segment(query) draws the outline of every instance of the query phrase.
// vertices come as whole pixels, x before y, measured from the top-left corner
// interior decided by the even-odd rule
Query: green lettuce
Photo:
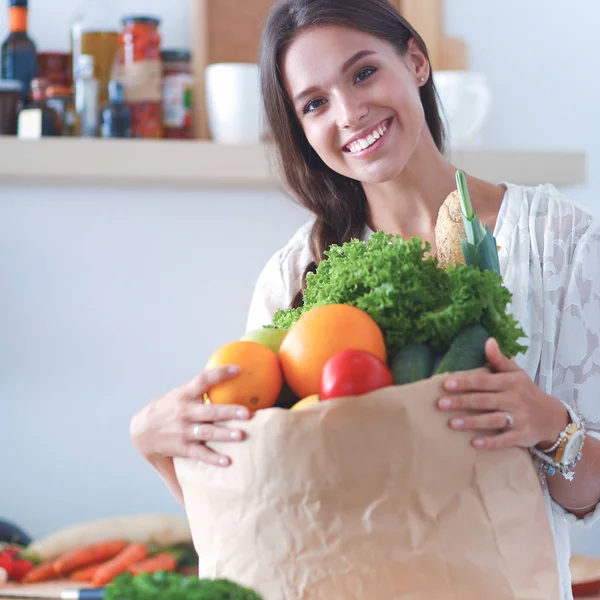
[[[496,338],[504,354],[510,358],[528,349],[518,342],[525,334],[513,316],[508,313],[508,306],[512,298],[497,272],[481,269],[473,265],[456,265],[444,270],[439,266],[436,258],[427,255],[432,248],[417,237],[406,240],[377,230],[366,242],[355,239],[341,245],[332,245],[315,272],[308,274],[301,307],[276,311],[272,324],[279,329],[288,329],[306,312],[314,307],[330,304],[347,304],[358,307],[368,313],[382,329],[389,353],[393,354],[408,341],[428,342],[437,352],[445,352],[456,334],[465,326],[474,323],[481,323],[491,335]]]

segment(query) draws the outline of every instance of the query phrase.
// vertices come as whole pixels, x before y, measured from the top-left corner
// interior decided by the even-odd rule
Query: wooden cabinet
[[[195,98],[201,99],[195,103],[195,119],[198,138],[209,139],[204,102],[205,95],[204,72],[207,65],[219,62],[257,62],[258,58],[259,43],[264,23],[275,0],[191,0],[193,5],[192,16],[192,35],[195,82]]]

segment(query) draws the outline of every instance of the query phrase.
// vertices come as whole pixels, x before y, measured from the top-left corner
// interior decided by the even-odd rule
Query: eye
[[[314,99],[316,100],[312,100],[308,103],[307,103],[303,109],[303,114],[306,114],[310,112],[314,112],[316,110],[325,103],[325,99]]]
[[[357,83],[361,83],[373,75],[377,70],[376,68],[372,67],[366,67],[362,69],[361,69],[356,76],[355,80]]]

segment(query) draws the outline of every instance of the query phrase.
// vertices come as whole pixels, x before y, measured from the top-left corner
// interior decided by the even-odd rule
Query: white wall
[[[163,485],[132,449],[127,432],[130,415],[148,400],[193,375],[202,365],[213,348],[242,331],[254,280],[266,260],[306,217],[278,193],[205,191],[50,189],[0,187],[0,457],[0,516],[14,520],[37,536],[74,521],[107,515],[151,510],[173,512],[180,510]],[[494,147],[583,148],[588,154],[589,182],[569,194],[595,211],[600,211],[600,128],[596,119],[600,47],[595,25],[600,18],[600,5],[594,0],[582,0],[566,9],[563,0],[487,0],[448,0],[448,31],[465,39],[471,47],[473,68],[488,73],[495,98],[495,114],[487,133],[487,144]],[[51,3],[31,0],[31,32],[41,50],[68,48],[68,25],[77,3],[72,0]],[[189,47],[187,0],[132,0],[120,3],[121,12],[162,13],[165,45]],[[600,553],[597,531],[575,538],[576,549]]]

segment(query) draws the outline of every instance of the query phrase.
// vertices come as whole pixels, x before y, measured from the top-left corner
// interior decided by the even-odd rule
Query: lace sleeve
[[[556,238],[555,243],[559,251],[552,254],[562,256],[562,264],[556,262],[554,267],[558,276],[562,268],[571,271],[563,280],[566,284],[563,294],[558,295],[548,294],[547,301],[556,302],[562,296],[560,305],[556,305],[557,325],[554,339],[544,339],[545,344],[555,344],[556,352],[554,361],[552,385],[553,395],[575,406],[586,419],[589,430],[600,433],[600,228],[597,222],[591,224],[576,244],[571,257],[564,247],[571,240]]]

